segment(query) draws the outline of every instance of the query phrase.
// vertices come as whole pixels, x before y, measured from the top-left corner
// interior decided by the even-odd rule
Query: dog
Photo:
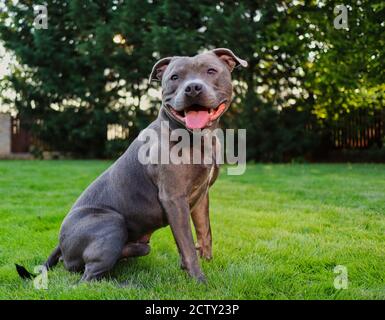
[[[182,269],[199,282],[206,282],[205,277],[199,265],[197,249],[200,257],[208,260],[212,259],[212,240],[209,216],[209,187],[213,185],[218,175],[219,168],[217,164],[143,164],[138,159],[138,154],[144,143],[137,137],[121,157],[83,192],[63,221],[60,231],[59,243],[44,265],[50,270],[61,259],[68,271],[83,271],[81,281],[89,281],[101,278],[122,258],[144,256],[150,252],[150,238],[153,232],[162,227],[170,225],[180,256]],[[218,48],[192,57],[180,56],[163,58],[154,65],[149,80],[161,81],[162,89],[162,104],[158,117],[143,131],[152,130],[161,136],[161,122],[168,122],[170,132],[179,129],[187,129],[191,136],[198,129],[207,129],[211,131],[218,127],[219,120],[229,107],[232,99],[232,90],[231,73],[236,66],[247,67],[247,62],[234,54],[230,49]],[[190,224],[190,216],[195,227],[198,244],[195,246]],[[18,266],[19,275],[24,270]],[[177,143],[170,142],[170,149]]]

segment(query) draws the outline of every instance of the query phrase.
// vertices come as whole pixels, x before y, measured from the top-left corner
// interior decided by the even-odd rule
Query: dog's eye
[[[177,80],[179,78],[178,75],[174,74],[175,75],[172,75],[170,79],[173,80]]]
[[[208,74],[212,74],[211,75],[216,73],[218,71],[212,68],[209,68],[207,71]]]

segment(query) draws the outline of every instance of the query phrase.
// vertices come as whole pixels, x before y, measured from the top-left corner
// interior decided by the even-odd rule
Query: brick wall
[[[0,155],[5,155],[10,154],[11,150],[11,142],[10,119],[10,115],[2,113],[0,113]]]

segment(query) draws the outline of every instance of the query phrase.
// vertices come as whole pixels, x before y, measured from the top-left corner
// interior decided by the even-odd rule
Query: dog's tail
[[[48,270],[55,266],[58,262],[61,256],[61,251],[60,246],[57,246],[52,252],[50,256],[48,258],[44,265]]]
[[[59,246],[57,246],[48,258],[44,265],[47,269],[48,270],[50,269],[57,264],[60,258],[61,254],[61,250]],[[29,272],[25,267],[21,266],[22,265],[15,264],[17,272],[22,279],[32,279],[36,276],[35,275]]]
[[[16,270],[19,276],[23,279],[32,279],[36,276],[35,275],[31,273],[24,267],[20,265],[16,264],[15,263],[16,269]]]

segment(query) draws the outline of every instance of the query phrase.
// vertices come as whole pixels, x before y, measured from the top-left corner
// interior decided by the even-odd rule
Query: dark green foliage
[[[31,120],[33,132],[53,149],[84,157],[116,157],[157,114],[159,100],[146,96],[150,86],[146,82],[152,66],[158,58],[173,55],[192,55],[203,49],[227,47],[249,62],[249,69],[234,71],[235,87],[235,101],[223,120],[224,127],[247,128],[249,159],[268,161],[289,161],[293,159],[311,159],[329,149],[327,128],[340,116],[350,110],[360,108],[380,108],[384,106],[384,6],[381,0],[352,2],[349,13],[349,31],[335,29],[333,25],[335,1],[328,1],[322,5],[317,1],[180,1],[109,0],[89,1],[72,0],[68,1],[48,0],[48,30],[34,30],[33,25],[34,14],[31,1],[5,1],[6,8],[0,15],[0,36],[6,48],[15,54],[18,63],[12,75],[0,81],[1,89],[12,88],[17,92],[16,100],[8,102],[14,105],[20,115]],[[130,130],[128,142],[107,140],[107,124],[119,124]]]

